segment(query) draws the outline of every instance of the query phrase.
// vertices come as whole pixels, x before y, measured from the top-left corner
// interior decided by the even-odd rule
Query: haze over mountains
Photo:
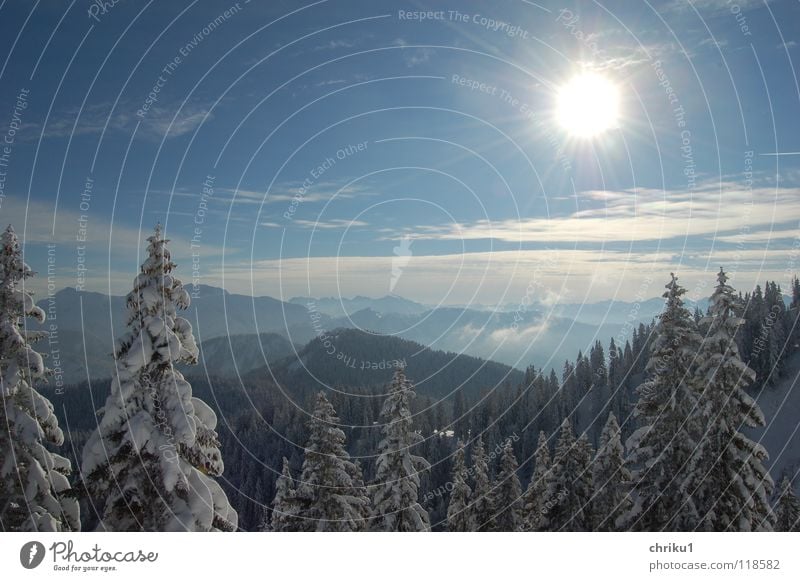
[[[360,296],[349,299],[296,297],[284,302],[271,297],[253,297],[231,293],[219,288],[202,285],[192,288],[192,304],[184,315],[190,321],[210,373],[235,376],[234,359],[241,375],[300,349],[313,339],[339,329],[357,329],[416,342],[436,350],[454,352],[495,361],[523,369],[529,365],[559,369],[565,359],[572,359],[579,350],[585,351],[595,341],[624,336],[626,326],[650,321],[660,310],[662,299],[653,299],[639,303],[608,301],[591,304],[566,304],[549,307],[534,301],[525,305],[508,305],[497,308],[452,306],[431,307],[397,296],[374,298]],[[126,313],[125,298],[67,288],[37,303],[50,315],[45,327],[57,325],[56,343],[38,345],[43,352],[57,349],[66,383],[112,376],[114,341],[124,330]]]

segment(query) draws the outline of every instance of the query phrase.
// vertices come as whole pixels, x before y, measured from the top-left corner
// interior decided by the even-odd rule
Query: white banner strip
[[[251,578],[254,573],[261,579],[390,580],[459,580],[548,579],[553,578],[634,580],[651,579],[800,579],[798,535],[789,533],[607,533],[548,533],[384,534],[242,533],[232,534],[130,533],[27,534],[23,533],[0,533],[0,567],[6,580],[86,578],[117,580],[167,579],[216,580]]]

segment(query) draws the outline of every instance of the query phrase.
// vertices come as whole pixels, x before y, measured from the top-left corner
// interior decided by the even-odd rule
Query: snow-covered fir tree
[[[615,415],[611,413],[602,431],[596,456],[592,465],[593,471],[593,485],[594,495],[592,501],[594,530],[605,531],[611,531],[618,530],[618,520],[630,511],[632,504],[630,497],[631,474],[625,463],[624,447],[621,441],[621,435],[620,428]]]
[[[579,519],[575,522],[568,523],[568,528],[581,527],[575,530],[585,530],[589,531],[594,530],[594,517],[592,467],[595,452],[589,440],[588,434],[585,431],[578,439],[576,443],[576,453],[578,465],[582,468],[576,474],[573,484],[574,495],[583,502],[582,508],[583,518]]]
[[[118,342],[115,353],[116,370],[99,424],[84,448],[82,469],[89,492],[99,503],[101,521],[98,529],[113,531],[185,531],[236,530],[238,521],[237,514],[214,477],[222,474],[224,468],[216,432],[216,415],[204,402],[192,396],[191,386],[175,367],[176,363],[196,364],[198,351],[189,322],[178,315],[178,310],[187,308],[191,302],[189,294],[172,272],[175,268],[161,231],[159,225],[148,239],[147,256],[127,298],[127,332]]]
[[[550,457],[548,441],[545,433],[541,430],[534,457],[535,463],[534,470],[527,489],[523,498],[523,516],[525,529],[529,531],[538,531],[542,524],[542,516],[547,489],[547,475],[550,469]]]
[[[794,493],[791,482],[788,477],[784,477],[781,481],[779,489],[779,497],[775,508],[776,522],[773,530],[780,532],[800,532],[800,501]]]
[[[351,477],[353,484],[353,494],[356,499],[356,505],[359,510],[359,518],[355,523],[356,527],[355,531],[364,531],[369,529],[371,514],[372,514],[371,499],[364,481],[363,472],[360,462],[356,459],[347,467],[351,472]]]
[[[29,317],[40,323],[45,320],[45,312],[35,305],[31,293],[25,290],[24,281],[35,274],[23,260],[18,238],[10,224],[0,238],[0,364],[0,489],[0,531],[56,532],[78,530],[80,526],[78,502],[71,496],[67,477],[71,471],[71,463],[65,458],[48,450],[45,445],[62,446],[64,437],[53,411],[53,404],[35,389],[34,382],[45,380],[49,372],[45,367],[42,356],[31,347],[32,343],[47,336],[45,332],[25,332],[22,319]]]
[[[323,392],[318,392],[312,419],[309,423],[309,438],[307,443],[300,481],[297,487],[296,497],[300,505],[303,530],[322,532],[348,532],[363,529],[364,497],[357,489],[357,484],[354,480],[357,470],[345,448],[345,433],[338,427],[339,421],[334,409]]]
[[[275,484],[275,494],[271,506],[270,530],[274,532],[288,532],[301,530],[302,525],[299,515],[299,503],[296,494],[296,486],[292,476],[289,462],[287,458],[283,457],[282,471]]]
[[[493,513],[493,508],[491,502],[491,482],[489,472],[488,460],[483,440],[480,434],[472,447],[471,457],[473,477],[472,495],[470,503],[470,511],[477,530],[484,531],[490,529]]]
[[[258,526],[257,530],[261,532],[271,532],[272,530],[270,514],[271,513],[270,508],[266,506],[262,506],[260,509],[260,517],[258,522]]]
[[[735,336],[739,327],[745,322],[740,316],[740,305],[734,290],[727,282],[727,276],[722,268],[717,276],[717,285],[711,297],[707,316],[700,322],[706,334],[698,353],[696,375],[700,392],[697,411],[702,431],[689,468],[698,475],[699,481],[693,495],[705,530],[731,531],[771,530],[774,518],[769,501],[773,488],[773,482],[763,463],[769,457],[764,447],[750,439],[740,431],[742,427],[760,427],[765,425],[764,416],[757,404],[743,389],[755,380],[756,374],[740,358]]]
[[[411,448],[422,440],[421,436],[413,430],[410,406],[414,393],[414,386],[406,377],[403,369],[399,368],[395,372],[382,410],[383,438],[378,447],[375,481],[373,487],[373,519],[370,525],[371,530],[382,531],[403,532],[430,531],[430,521],[428,513],[418,502],[418,494],[420,483],[420,473],[431,468],[424,458],[412,454]]]
[[[589,531],[590,521],[589,509],[591,494],[591,456],[587,460],[588,440],[581,442],[576,439],[569,419],[564,419],[561,426],[560,434],[553,457],[551,467],[546,477],[547,488],[542,513],[542,528],[551,531]]]
[[[637,388],[639,398],[634,412],[640,427],[628,438],[629,464],[634,467],[632,475],[635,493],[634,505],[626,519],[625,527],[649,531],[673,530],[678,531],[694,530],[699,523],[697,510],[692,493],[695,476],[687,467],[696,447],[698,427],[694,413],[695,399],[692,364],[701,342],[693,316],[684,306],[682,297],[686,292],[673,274],[664,294],[665,305],[656,325],[646,368],[648,379]]]
[[[449,501],[447,514],[448,530],[452,532],[469,532],[475,530],[475,525],[472,512],[468,509],[472,491],[467,481],[468,473],[465,462],[465,452],[463,444],[459,439],[453,459],[452,478],[452,488]]]
[[[505,442],[500,460],[499,470],[491,493],[492,505],[495,512],[492,528],[497,531],[519,531],[523,528],[522,507],[522,487],[517,473],[518,467],[518,462],[514,454],[512,441],[509,437]]]

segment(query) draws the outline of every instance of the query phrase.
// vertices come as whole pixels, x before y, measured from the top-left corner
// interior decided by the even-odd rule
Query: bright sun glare
[[[574,77],[565,85],[561,87],[558,93],[556,107],[556,118],[559,124],[572,136],[582,138],[590,138],[616,126],[619,113],[619,92],[617,87],[608,79],[596,73],[584,73]]]

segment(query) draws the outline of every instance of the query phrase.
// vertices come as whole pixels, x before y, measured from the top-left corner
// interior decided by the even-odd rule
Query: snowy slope
[[[788,359],[783,376],[774,387],[766,387],[759,393],[754,394],[765,416],[767,424],[765,428],[751,431],[751,435],[767,448],[770,458],[768,464],[774,480],[778,483],[785,474],[792,478],[797,474],[800,467],[800,353],[796,353]],[[794,489],[800,491],[800,478],[794,478]]]

